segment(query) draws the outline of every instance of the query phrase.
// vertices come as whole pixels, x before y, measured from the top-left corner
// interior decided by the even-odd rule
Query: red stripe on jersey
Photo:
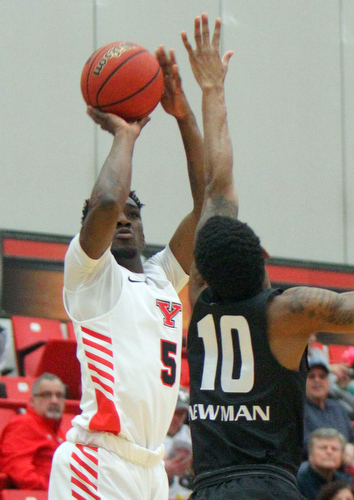
[[[89,358],[102,364],[108,367],[109,368],[113,369],[113,364],[110,362],[101,357],[87,351],[85,351],[85,355]]]
[[[98,474],[97,471],[90,466],[79,457],[76,453],[72,453],[72,459],[74,460],[90,474],[97,479],[98,478]]]
[[[116,408],[113,402],[106,397],[101,391],[95,388],[96,400],[98,409],[96,413],[91,419],[89,425],[90,430],[102,431],[111,432],[115,434],[119,433],[121,428],[119,416]]]
[[[86,448],[91,450],[97,453],[97,447],[90,446],[78,444],[75,446],[81,451],[83,455],[89,459],[96,465],[98,465],[98,458],[94,456],[86,451]]]
[[[113,352],[109,349],[106,348],[95,342],[85,338],[82,339],[83,343],[84,344],[94,348],[112,357],[113,356]]]
[[[110,344],[112,344],[112,340],[111,338],[107,336],[94,331],[82,326],[81,325],[81,330],[85,333],[94,337],[100,340],[105,341]]]
[[[91,363],[88,363],[88,368],[91,370],[95,371],[95,372],[113,383],[114,381],[114,377],[108,373],[100,369],[96,366]]]
[[[78,500],[87,500],[87,496],[86,498],[82,496],[76,492],[72,490],[72,497],[76,498]]]
[[[100,385],[105,391],[109,393],[113,396],[114,395],[113,388],[103,383],[101,380],[94,376],[91,376],[91,380],[96,383]]]
[[[73,472],[83,481],[94,488],[97,492],[97,486],[85,475],[81,472],[72,464],[70,464],[70,467]]]
[[[101,500],[100,496],[98,496],[92,493],[87,486],[79,481],[75,478],[71,477],[71,482],[81,489],[83,491],[86,493],[92,498],[96,500]]]

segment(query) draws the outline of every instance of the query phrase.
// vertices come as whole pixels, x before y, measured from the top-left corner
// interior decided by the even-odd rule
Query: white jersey
[[[134,273],[117,264],[109,249],[99,260],[92,260],[82,251],[77,235],[71,243],[65,258],[64,287],[64,305],[73,323],[78,344],[77,353],[81,366],[82,389],[81,414],[75,417],[72,424],[91,431],[112,433],[149,450],[154,450],[160,446],[165,437],[174,412],[179,388],[182,333],[182,306],[177,294],[187,281],[187,277],[168,247],[144,263],[144,273]]]

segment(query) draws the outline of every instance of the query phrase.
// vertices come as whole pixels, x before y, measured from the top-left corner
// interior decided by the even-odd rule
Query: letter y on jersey
[[[169,328],[174,328],[175,326],[175,322],[174,318],[182,309],[182,305],[179,303],[172,303],[168,301],[160,300],[156,300],[156,304],[159,308],[162,313],[164,320],[164,326],[171,327]]]

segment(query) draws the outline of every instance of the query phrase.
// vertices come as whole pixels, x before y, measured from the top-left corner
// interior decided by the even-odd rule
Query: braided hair
[[[198,232],[194,253],[196,266],[199,272],[211,289],[215,300],[232,301],[243,300],[254,296],[262,290],[265,272],[263,251],[259,239],[248,225],[236,219],[224,216],[212,216]]]
[[[130,191],[129,197],[136,203],[140,211],[144,205],[139,199],[135,192],[136,191]],[[86,199],[83,206],[82,213],[81,224],[83,224],[89,210],[89,199]]]

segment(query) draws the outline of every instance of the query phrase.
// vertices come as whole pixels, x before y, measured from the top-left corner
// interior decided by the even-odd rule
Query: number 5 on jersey
[[[247,320],[242,316],[231,316],[225,315],[220,318],[220,360],[218,353],[218,341],[213,317],[210,313],[198,322],[198,335],[203,341],[205,354],[201,385],[201,390],[214,390],[218,363],[221,363],[221,378],[220,382],[222,390],[227,393],[247,393],[253,388],[254,380],[254,359],[250,331]],[[235,361],[233,341],[232,338],[233,334],[237,334],[239,341],[241,360],[240,374],[238,379],[233,378],[234,361]]]
[[[176,371],[177,367],[176,362],[177,344],[173,342],[165,340],[161,340],[161,359],[163,364],[165,368],[161,370],[161,379],[163,384],[171,387],[174,385],[176,378]]]

